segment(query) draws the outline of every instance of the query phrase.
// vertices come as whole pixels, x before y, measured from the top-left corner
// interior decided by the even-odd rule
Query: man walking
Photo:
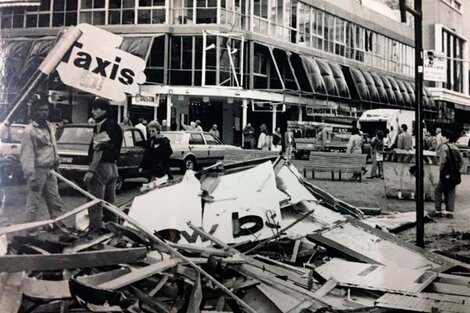
[[[455,209],[455,195],[456,185],[460,183],[460,169],[463,163],[463,158],[455,144],[455,136],[450,130],[444,130],[442,133],[442,144],[438,152],[440,163],[440,170],[439,181],[434,190],[435,196],[435,211],[430,215],[435,216],[444,216],[453,217]],[[445,210],[441,211],[442,210],[441,206],[444,198]]]
[[[47,100],[43,99],[34,99],[31,105],[32,122],[25,127],[24,133],[21,145],[20,160],[27,183],[27,188],[28,192],[26,206],[28,218],[31,222],[36,220],[41,198],[45,200],[50,217],[55,218],[62,214],[63,203],[59,194],[57,179],[53,172],[59,165],[59,157],[57,152],[56,135],[55,127],[47,121],[49,116],[49,104]],[[63,223],[56,223],[59,229],[63,227]]]
[[[405,150],[412,150],[413,146],[412,139],[411,135],[407,132],[408,128],[409,127],[405,124],[402,124],[401,127],[401,132],[398,136],[397,144],[397,148]]]
[[[88,191],[95,196],[108,202],[113,204],[115,201],[115,191],[118,178],[119,177],[116,163],[119,157],[123,137],[121,127],[113,120],[108,118],[108,114],[110,107],[109,101],[105,99],[99,98],[92,101],[92,115],[96,122],[94,129],[94,134],[89,147],[89,158],[91,162],[88,170],[84,177],[84,182],[88,184]],[[89,209],[89,232],[94,232],[100,228],[103,217],[103,212],[101,206],[95,206]],[[117,218],[111,213],[107,211],[104,214],[104,219],[110,221],[117,221]]]

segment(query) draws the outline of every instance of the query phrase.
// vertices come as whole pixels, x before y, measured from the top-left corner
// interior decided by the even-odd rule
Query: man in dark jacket
[[[160,134],[161,126],[157,121],[152,121],[148,126],[149,137],[142,162],[142,168],[149,181],[154,177],[161,178],[166,174],[171,181],[173,178],[169,165],[169,159],[173,152],[170,142],[168,138]]]
[[[122,144],[123,135],[120,127],[115,121],[108,118],[108,114],[110,106],[109,100],[99,98],[92,101],[92,115],[96,122],[94,129],[94,134],[89,147],[89,158],[91,162],[88,170],[84,177],[84,182],[88,184],[88,191],[95,196],[108,202],[113,204],[115,201],[115,191],[117,182],[119,177],[116,163],[119,157]],[[101,226],[103,215],[101,206],[95,206],[89,209],[89,232],[97,231]],[[104,215],[104,220],[116,221],[117,219],[114,215],[106,211]]]

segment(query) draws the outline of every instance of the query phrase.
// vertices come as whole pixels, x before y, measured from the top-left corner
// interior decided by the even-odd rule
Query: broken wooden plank
[[[13,273],[1,273],[0,282],[0,307],[2,313],[17,313],[20,307],[23,294],[22,287],[24,272],[17,272]]]
[[[352,262],[336,258],[320,266],[315,269],[317,273],[327,280],[333,278],[338,281],[338,285],[346,287],[351,287],[369,290],[375,290],[385,292],[398,292],[412,294],[419,292],[428,286],[437,277],[437,273],[423,270],[416,270],[395,266],[383,266],[375,264],[368,264]]]
[[[147,278],[156,274],[164,271],[177,265],[182,262],[182,260],[176,259],[167,259],[154,264],[149,265],[141,268],[132,270],[131,272],[115,279],[101,284],[97,286],[98,288],[114,290],[119,289],[123,287],[131,284],[137,281]]]
[[[64,253],[74,253],[87,249],[105,241],[113,237],[115,235],[111,233],[108,233],[95,238],[91,240],[78,240],[71,245],[71,246],[64,248]]]
[[[97,251],[91,251],[66,254],[34,255],[8,255],[0,257],[0,272],[36,271],[80,268],[93,267],[135,262],[144,257],[148,249],[143,248],[112,249]]]
[[[71,296],[69,288],[69,280],[58,280],[56,281],[39,279],[26,276],[23,281],[23,293],[27,296],[35,299],[48,300],[61,299],[70,298]]]
[[[80,206],[54,219],[51,219],[26,223],[12,225],[0,228],[0,235],[16,232],[28,230],[37,228],[45,226],[60,221],[80,212],[85,210],[99,203],[102,200],[95,199]]]
[[[411,296],[387,293],[376,301],[376,307],[395,309],[411,311],[432,313],[436,312],[459,313],[470,313],[470,302],[457,303],[452,301],[439,300],[416,297],[417,296]]]
[[[346,223],[338,223],[332,228],[326,228],[308,236],[308,238],[316,242],[351,256],[356,259],[367,263],[396,266],[401,266],[405,268],[417,269],[422,268],[436,269],[449,263],[449,260],[408,243],[392,235],[376,229],[360,221],[349,218]]]
[[[320,298],[326,295],[338,285],[338,281],[333,277],[330,277],[320,288],[315,291],[315,295],[319,297]]]
[[[458,295],[463,296],[470,297],[470,287],[468,286],[457,285],[442,283],[437,282],[433,282],[429,287],[429,291],[443,294]]]

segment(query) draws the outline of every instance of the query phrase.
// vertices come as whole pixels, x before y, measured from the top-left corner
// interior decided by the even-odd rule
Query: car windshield
[[[58,144],[90,144],[93,134],[93,128],[89,127],[63,127],[59,132],[59,137],[57,141]]]
[[[18,126],[12,125],[10,126],[5,128],[2,132],[2,142],[9,143],[21,143],[24,131],[24,126]]]
[[[183,135],[182,133],[164,133],[162,134],[170,140],[170,144],[181,144],[181,142]]]

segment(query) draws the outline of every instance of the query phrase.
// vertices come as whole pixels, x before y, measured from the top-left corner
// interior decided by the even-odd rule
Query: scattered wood
[[[125,249],[114,249],[64,254],[34,255],[8,255],[0,257],[0,272],[39,271],[65,269],[83,268],[118,264],[123,263],[135,262],[144,257],[147,251],[147,248],[129,248]]]

